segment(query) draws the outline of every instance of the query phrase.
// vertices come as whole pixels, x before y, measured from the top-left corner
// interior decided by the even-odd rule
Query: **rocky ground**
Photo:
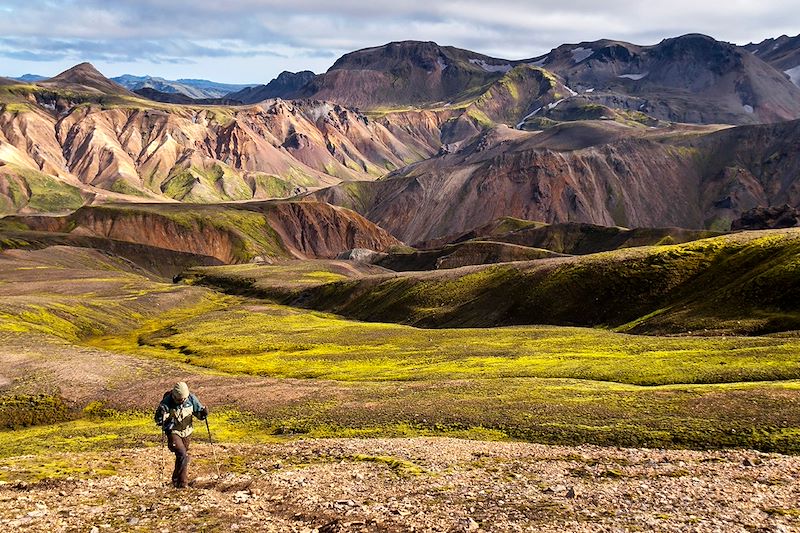
[[[115,476],[88,475],[83,479],[46,480],[36,483],[10,482],[0,486],[0,530],[7,531],[251,531],[335,532],[340,531],[660,531],[777,532],[800,531],[800,458],[743,451],[714,451],[710,452],[546,446],[522,443],[478,442],[439,438],[411,439],[363,439],[297,440],[271,444],[216,446],[216,453],[223,466],[221,478],[215,481],[212,450],[207,444],[194,443],[194,487],[184,490],[165,488],[159,479],[160,450],[151,448],[64,457],[65,461],[94,461],[99,473],[104,463],[116,465]]]

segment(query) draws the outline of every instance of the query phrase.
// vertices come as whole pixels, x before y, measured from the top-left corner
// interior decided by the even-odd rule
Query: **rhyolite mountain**
[[[413,243],[459,234],[505,216],[549,222],[574,222],[628,226],[676,226],[724,230],[746,210],[762,205],[798,205],[797,122],[789,121],[800,116],[800,90],[786,75],[747,50],[700,35],[687,35],[647,47],[609,40],[562,46],[539,58],[509,61],[428,42],[400,42],[354,52],[339,59],[327,73],[316,76],[287,73],[273,88],[297,91],[297,99],[272,98],[246,105],[201,105],[147,101],[83,63],[51,79],[32,84],[0,79],[0,212],[66,212],[88,203],[157,201],[209,203],[286,197],[316,190],[314,198],[354,209],[402,240]]]
[[[800,35],[793,37],[783,35],[774,39],[767,39],[759,43],[752,43],[745,46],[745,48],[758,57],[767,62],[779,70],[784,72],[796,85],[800,86]]]
[[[317,101],[270,101],[256,106],[186,106],[148,101],[107,79],[89,64],[81,64],[55,77],[35,85],[3,84],[0,111],[0,210],[7,212],[27,208],[33,210],[63,210],[77,207],[86,201],[121,200],[161,200],[203,202],[283,197],[311,188],[338,183],[342,179],[373,179],[406,164],[430,156],[440,148],[434,137],[412,136],[404,132],[401,140],[383,125],[355,111],[335,104]]]
[[[252,86],[227,94],[226,98],[239,101],[248,104],[260,102],[267,99],[277,98],[290,99],[298,97],[300,89],[308,83],[314,78],[315,74],[310,71],[303,71],[295,73],[284,71],[276,78],[265,85]]]
[[[195,99],[203,99],[222,98],[233,92],[245,89],[249,85],[233,84],[228,84],[199,79],[190,79],[168,80],[160,77],[146,76],[138,76],[127,74],[117,77],[111,78],[111,80],[134,92],[143,89],[150,89],[169,94],[179,94]],[[38,81],[36,80],[24,80],[28,81]]]

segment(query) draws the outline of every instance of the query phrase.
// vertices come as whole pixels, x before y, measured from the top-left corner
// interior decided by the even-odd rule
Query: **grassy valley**
[[[54,419],[98,417],[96,402],[113,412],[148,411],[153,398],[176,375],[192,380],[221,413],[216,431],[225,436],[229,420],[246,417],[250,439],[287,435],[328,436],[453,435],[567,444],[580,443],[669,447],[745,447],[788,452],[795,451],[800,417],[792,406],[800,378],[795,336],[697,336],[661,337],[627,334],[660,315],[636,317],[618,330],[540,325],[427,330],[402,324],[356,321],[342,316],[284,305],[299,295],[324,295],[330,303],[344,287],[380,287],[393,282],[394,291],[381,291],[386,310],[397,304],[391,298],[433,298],[446,285],[449,302],[423,301],[410,316],[444,316],[487,291],[499,299],[495,275],[509,283],[518,275],[535,288],[529,276],[536,264],[570,280],[593,280],[584,290],[596,290],[603,276],[585,274],[585,268],[616,267],[614,279],[637,280],[624,273],[635,266],[647,284],[647,263],[665,271],[656,259],[684,264],[688,279],[701,279],[704,267],[764,248],[775,259],[773,271],[789,272],[777,243],[791,247],[793,235],[786,233],[717,238],[683,245],[612,252],[590,256],[428,273],[390,274],[380,267],[328,261],[195,268],[178,284],[166,282],[129,263],[88,250],[68,247],[5,251],[1,290],[4,296],[0,325],[3,345],[17,355],[14,364],[3,368],[7,397],[43,394],[63,398],[65,408]],[[117,445],[153,442],[154,435],[137,422],[114,438]],[[57,430],[101,436],[105,422],[100,421]],[[17,430],[13,442],[22,447],[27,430]],[[86,382],[80,370],[91,365],[93,378]],[[538,281],[540,290],[564,290],[551,287],[546,279]],[[29,339],[37,339],[35,349],[19,350]],[[238,294],[223,294],[200,283]],[[9,413],[25,411],[8,404]],[[35,282],[47,271],[48,282]],[[47,289],[55,279],[59,289]]]

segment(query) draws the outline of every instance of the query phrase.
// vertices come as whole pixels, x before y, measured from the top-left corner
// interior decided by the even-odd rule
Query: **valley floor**
[[[188,530],[297,531],[800,531],[800,457],[765,452],[797,453],[800,448],[799,341],[794,337],[644,337],[597,329],[541,326],[450,330],[427,330],[392,324],[366,323],[149,277],[127,263],[93,251],[56,246],[42,251],[10,251],[0,254],[0,423],[13,429],[0,431],[0,531],[161,531]],[[169,462],[149,413],[176,380],[185,380],[212,409],[211,426],[223,479],[213,480],[214,458],[201,425],[193,443],[195,487],[185,492],[166,489],[158,472]],[[314,270],[303,277],[327,279],[331,274]],[[712,448],[716,451],[683,451],[675,448]]]

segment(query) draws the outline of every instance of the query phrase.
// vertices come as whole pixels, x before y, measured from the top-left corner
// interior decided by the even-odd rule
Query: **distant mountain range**
[[[131,91],[137,91],[141,89],[151,89],[163,93],[184,95],[193,99],[209,99],[222,98],[230,93],[240,91],[251,86],[240,84],[228,84],[199,79],[189,79],[169,80],[159,77],[147,76],[137,76],[127,74],[109,79]],[[29,83],[34,83],[48,79],[47,77],[34,74],[26,74],[18,78],[13,79]]]
[[[110,79],[132,91],[148,88],[164,93],[181,94],[196,99],[221,98],[232,92],[239,91],[249,86],[243,85],[218,83],[213,81],[198,79],[189,79],[169,80],[159,77],[124,75]]]
[[[344,54],[325,74],[285,72],[268,84],[201,99],[152,87],[133,88],[133,78],[110,80],[86,62],[53,77],[26,85],[0,78],[0,212],[69,210],[83,204],[112,201],[213,202],[287,197],[309,193],[319,200],[356,210],[406,242],[427,241],[461,233],[505,216],[546,221],[723,229],[753,207],[800,203],[800,156],[797,152],[800,88],[790,80],[799,39],[784,37],[744,48],[692,33],[649,46],[606,40],[562,45],[539,57],[512,61],[429,42],[397,42]],[[211,82],[187,80],[210,91]]]

